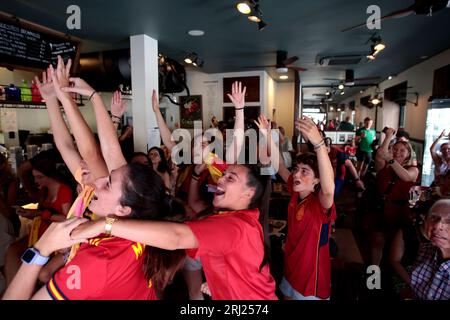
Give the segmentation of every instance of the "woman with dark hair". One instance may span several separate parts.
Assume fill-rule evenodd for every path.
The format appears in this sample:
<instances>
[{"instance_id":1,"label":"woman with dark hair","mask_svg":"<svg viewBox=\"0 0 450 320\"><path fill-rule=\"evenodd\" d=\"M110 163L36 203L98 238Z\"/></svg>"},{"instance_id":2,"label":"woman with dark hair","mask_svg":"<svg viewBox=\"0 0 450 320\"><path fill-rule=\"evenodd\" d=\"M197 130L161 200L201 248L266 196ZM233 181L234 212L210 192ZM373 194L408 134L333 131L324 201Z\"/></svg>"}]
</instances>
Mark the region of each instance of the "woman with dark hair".
<instances>
[{"instance_id":1,"label":"woman with dark hair","mask_svg":"<svg viewBox=\"0 0 450 320\"><path fill-rule=\"evenodd\" d=\"M149 167L151 162L147 155L148 154L146 154L142 152L134 152L131 157L129 161L129 163L139 163Z\"/></svg>"},{"instance_id":2,"label":"woman with dark hair","mask_svg":"<svg viewBox=\"0 0 450 320\"><path fill-rule=\"evenodd\" d=\"M156 299L155 289L162 290L171 279L178 267L184 260L185 255L184 251L171 252L143 246L143 244L111 236L111 225L119 216L126 220L148 219L157 220L175 220L179 217L170 215L174 206L172 199L167 195L162 181L158 175L141 164L127 164L120 148L113 124L98 93L82 80L78 78L70 78L75 87L61 87L61 80L68 76L67 72L57 71L53 78L58 97L63 103L67 103L64 97L71 91L92 98L96 118L102 153L110 173L107 177L95 179L95 195L89 205L89 209L99 217L106 217L109 226L97 237L83 243L66 266L55 273L49 282L34 295L32 299ZM32 296L38 274L52 252L79 242L71 240L70 231L86 219L75 219L53 225L39 241L22 256L23 264L4 296L5 299L27 299ZM76 283L72 282L70 277L75 269L80 272Z\"/></svg>"},{"instance_id":3,"label":"woman with dark hair","mask_svg":"<svg viewBox=\"0 0 450 320\"><path fill-rule=\"evenodd\" d=\"M267 216L258 210L262 201L268 198L267 177L260 175L259 169L248 165L230 165L223 176L219 179L213 202L214 209L206 213L205 205L205 216L200 212L198 220L184 223L176 223L149 221L144 222L127 219L116 219L110 231L113 235L139 242L150 246L168 250L187 249L190 257L200 257L206 277L213 299L276 299L274 281L270 273L264 246L264 236L263 229L259 220L260 216ZM102 219L94 222L88 222L78 227L72 234L72 239L85 239L101 234L109 222Z\"/></svg>"},{"instance_id":4,"label":"woman with dark hair","mask_svg":"<svg viewBox=\"0 0 450 320\"><path fill-rule=\"evenodd\" d=\"M262 225L267 226L267 203L270 192L267 176L262 176L258 166L229 164L226 170L218 180L212 207L197 197L197 202L190 201L198 215L196 220L183 223L176 223L149 221L141 222L125 219L115 220L112 226L105 220L89 222L79 226L72 234L73 239L84 239L98 235L107 225L113 235L140 242L150 246L168 250L186 249L189 256L195 258L200 257L211 294L213 299L276 299L275 290L275 282L270 274L268 262L268 248ZM233 98L238 98L240 107L236 107L237 118L241 118L238 125L243 125L243 100L245 92L239 86L233 86ZM198 193L199 174L206 165L197 165L190 183L190 193ZM241 145L237 143L236 155L240 152Z\"/></svg>"},{"instance_id":5,"label":"woman with dark hair","mask_svg":"<svg viewBox=\"0 0 450 320\"><path fill-rule=\"evenodd\" d=\"M157 147L154 147L150 148L147 155L151 162L152 167L155 172L159 175L164 182L165 185L168 190L172 189L171 188L170 178L169 171L168 163L163 150L161 148Z\"/></svg>"}]
</instances>

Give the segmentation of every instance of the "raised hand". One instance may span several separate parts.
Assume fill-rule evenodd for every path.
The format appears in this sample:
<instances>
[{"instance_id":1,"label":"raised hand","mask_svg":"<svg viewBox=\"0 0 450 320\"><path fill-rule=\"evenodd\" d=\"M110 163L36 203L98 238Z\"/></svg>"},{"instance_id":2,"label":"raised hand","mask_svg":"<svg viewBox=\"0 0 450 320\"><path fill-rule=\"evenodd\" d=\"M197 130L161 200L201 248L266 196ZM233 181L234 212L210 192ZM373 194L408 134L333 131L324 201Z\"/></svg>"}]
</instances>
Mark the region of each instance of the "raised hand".
<instances>
[{"instance_id":1,"label":"raised hand","mask_svg":"<svg viewBox=\"0 0 450 320\"><path fill-rule=\"evenodd\" d=\"M391 128L388 127L386 130L385 134L390 137L394 136L396 132L395 129Z\"/></svg>"},{"instance_id":2,"label":"raised hand","mask_svg":"<svg viewBox=\"0 0 450 320\"><path fill-rule=\"evenodd\" d=\"M115 91L111 99L111 114L116 117L121 118L125 112L125 111L127 107L127 101L123 100L120 91Z\"/></svg>"},{"instance_id":3,"label":"raised hand","mask_svg":"<svg viewBox=\"0 0 450 320\"><path fill-rule=\"evenodd\" d=\"M242 83L237 81L232 84L232 92L231 94L227 94L230 99L233 103L235 107L235 109L240 109L244 108L245 102L246 87L245 86L242 90Z\"/></svg>"},{"instance_id":4,"label":"raised hand","mask_svg":"<svg viewBox=\"0 0 450 320\"><path fill-rule=\"evenodd\" d=\"M260 114L257 121L256 119L254 122L258 127L261 133L265 136L267 136L267 135L271 129L271 126L270 121L268 121L266 117L262 114Z\"/></svg>"},{"instance_id":5,"label":"raised hand","mask_svg":"<svg viewBox=\"0 0 450 320\"><path fill-rule=\"evenodd\" d=\"M158 97L156 93L156 90L153 90L152 93L152 107L154 112L156 112L160 110L159 101Z\"/></svg>"},{"instance_id":6,"label":"raised hand","mask_svg":"<svg viewBox=\"0 0 450 320\"><path fill-rule=\"evenodd\" d=\"M41 82L37 76L36 75L33 81L33 83L37 86L42 97L46 102L53 99L57 99L57 97L55 89L52 80L50 67L47 70L42 72L42 80Z\"/></svg>"},{"instance_id":7,"label":"raised hand","mask_svg":"<svg viewBox=\"0 0 450 320\"><path fill-rule=\"evenodd\" d=\"M310 141L313 145L319 144L323 139L323 138L312 119L308 118L304 117L306 118L300 119L296 122L297 127L306 140Z\"/></svg>"},{"instance_id":8,"label":"raised hand","mask_svg":"<svg viewBox=\"0 0 450 320\"><path fill-rule=\"evenodd\" d=\"M52 65L49 67L52 80L57 97L61 100L65 99L70 98L69 94L61 89L70 85L70 70L72 62L70 58L65 66L64 62L60 55L58 58L57 69L54 69Z\"/></svg>"},{"instance_id":9,"label":"raised hand","mask_svg":"<svg viewBox=\"0 0 450 320\"><path fill-rule=\"evenodd\" d=\"M70 82L73 83L73 87L69 87L67 86L60 89L64 92L73 93L77 93L83 96L87 97L91 97L92 94L95 93L95 90L81 78L69 78Z\"/></svg>"}]
</instances>

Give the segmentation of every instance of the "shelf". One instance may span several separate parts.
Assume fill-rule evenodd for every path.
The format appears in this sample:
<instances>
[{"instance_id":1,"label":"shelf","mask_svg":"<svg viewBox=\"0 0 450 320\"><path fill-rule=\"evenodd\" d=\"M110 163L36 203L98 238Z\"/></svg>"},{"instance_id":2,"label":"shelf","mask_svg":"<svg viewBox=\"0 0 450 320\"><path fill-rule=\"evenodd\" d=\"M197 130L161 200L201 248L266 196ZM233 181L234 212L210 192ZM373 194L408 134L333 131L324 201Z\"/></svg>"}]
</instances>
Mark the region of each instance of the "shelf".
<instances>
[{"instance_id":1,"label":"shelf","mask_svg":"<svg viewBox=\"0 0 450 320\"><path fill-rule=\"evenodd\" d=\"M20 101L18 101L0 100L0 108L10 108L31 109L46 109L45 103L43 102ZM77 102L77 106L84 106L84 104L79 102Z\"/></svg>"}]
</instances>

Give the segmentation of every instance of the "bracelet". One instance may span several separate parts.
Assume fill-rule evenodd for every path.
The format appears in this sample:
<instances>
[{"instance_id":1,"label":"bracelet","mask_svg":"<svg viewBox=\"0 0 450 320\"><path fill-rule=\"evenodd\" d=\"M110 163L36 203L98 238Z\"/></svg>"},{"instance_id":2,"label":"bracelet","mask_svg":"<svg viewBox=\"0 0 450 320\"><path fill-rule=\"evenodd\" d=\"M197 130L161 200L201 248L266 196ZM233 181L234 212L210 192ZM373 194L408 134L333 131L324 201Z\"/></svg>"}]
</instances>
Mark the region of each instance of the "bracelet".
<instances>
[{"instance_id":1,"label":"bracelet","mask_svg":"<svg viewBox=\"0 0 450 320\"><path fill-rule=\"evenodd\" d=\"M115 118L119 120L121 120L121 117L119 117L115 115L111 114L111 118Z\"/></svg>"},{"instance_id":2,"label":"bracelet","mask_svg":"<svg viewBox=\"0 0 450 320\"><path fill-rule=\"evenodd\" d=\"M94 90L91 95L90 94L89 100L91 100L94 94L98 92Z\"/></svg>"},{"instance_id":3,"label":"bracelet","mask_svg":"<svg viewBox=\"0 0 450 320\"><path fill-rule=\"evenodd\" d=\"M199 181L199 177L194 175L192 175L191 178L196 181L198 182Z\"/></svg>"},{"instance_id":4,"label":"bracelet","mask_svg":"<svg viewBox=\"0 0 450 320\"><path fill-rule=\"evenodd\" d=\"M194 169L192 172L192 176L199 178L201 175L202 174L197 174Z\"/></svg>"},{"instance_id":5,"label":"bracelet","mask_svg":"<svg viewBox=\"0 0 450 320\"><path fill-rule=\"evenodd\" d=\"M316 150L320 148L321 146L325 145L325 141L323 139L321 142L315 145L314 146L314 150Z\"/></svg>"},{"instance_id":6,"label":"bracelet","mask_svg":"<svg viewBox=\"0 0 450 320\"><path fill-rule=\"evenodd\" d=\"M241 107L243 108L235 108L235 110L242 110L246 107Z\"/></svg>"}]
</instances>

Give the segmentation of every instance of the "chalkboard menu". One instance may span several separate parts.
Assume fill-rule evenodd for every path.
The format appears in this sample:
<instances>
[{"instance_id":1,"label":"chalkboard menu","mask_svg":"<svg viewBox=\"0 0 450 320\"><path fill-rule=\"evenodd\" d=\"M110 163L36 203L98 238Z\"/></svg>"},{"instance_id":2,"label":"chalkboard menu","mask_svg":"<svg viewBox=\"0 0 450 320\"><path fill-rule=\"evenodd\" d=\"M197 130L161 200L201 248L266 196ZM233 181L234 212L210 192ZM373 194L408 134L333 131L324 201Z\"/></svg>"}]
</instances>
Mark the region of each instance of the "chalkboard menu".
<instances>
[{"instance_id":1,"label":"chalkboard menu","mask_svg":"<svg viewBox=\"0 0 450 320\"><path fill-rule=\"evenodd\" d=\"M0 19L0 64L16 67L21 67L37 69L46 69L50 63L55 64L58 55L61 55L65 60L70 57L74 62L76 57L79 43L75 41L69 41L67 37L59 36L46 33L29 26L27 24L10 22L4 19Z\"/></svg>"}]
</instances>

